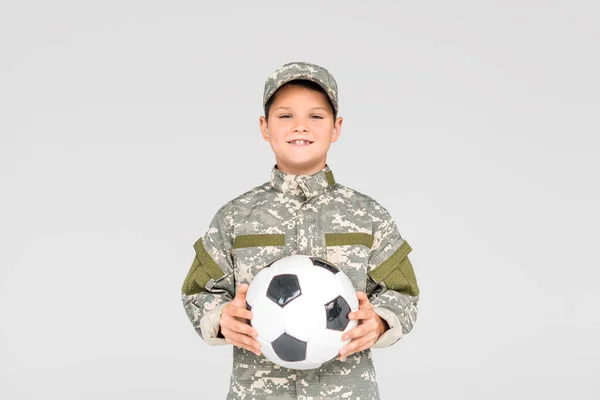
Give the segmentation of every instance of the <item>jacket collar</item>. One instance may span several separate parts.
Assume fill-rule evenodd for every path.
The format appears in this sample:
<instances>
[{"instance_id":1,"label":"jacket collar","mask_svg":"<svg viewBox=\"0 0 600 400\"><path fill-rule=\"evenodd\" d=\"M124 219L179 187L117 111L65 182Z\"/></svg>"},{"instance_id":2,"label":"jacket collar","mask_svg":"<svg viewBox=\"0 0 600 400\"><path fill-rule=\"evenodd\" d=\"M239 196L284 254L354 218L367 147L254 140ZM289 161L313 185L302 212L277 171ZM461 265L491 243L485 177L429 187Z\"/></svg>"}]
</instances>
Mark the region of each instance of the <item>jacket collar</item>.
<instances>
[{"instance_id":1,"label":"jacket collar","mask_svg":"<svg viewBox=\"0 0 600 400\"><path fill-rule=\"evenodd\" d=\"M271 170L270 185L276 190L285 194L292 195L303 195L308 199L314 197L327 188L335 185L335 180L332 172L327 163L324 168L317 172L311 175L295 175L284 172L278 169L276 164Z\"/></svg>"}]
</instances>

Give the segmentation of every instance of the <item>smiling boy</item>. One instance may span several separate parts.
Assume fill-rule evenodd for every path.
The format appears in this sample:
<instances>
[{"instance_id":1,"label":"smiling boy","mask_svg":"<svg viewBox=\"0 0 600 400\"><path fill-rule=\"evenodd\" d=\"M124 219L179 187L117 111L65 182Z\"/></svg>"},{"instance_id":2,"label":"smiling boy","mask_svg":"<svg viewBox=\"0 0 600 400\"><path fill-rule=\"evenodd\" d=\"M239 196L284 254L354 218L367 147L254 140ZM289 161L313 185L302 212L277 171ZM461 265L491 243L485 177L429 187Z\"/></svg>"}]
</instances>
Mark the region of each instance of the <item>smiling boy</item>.
<instances>
[{"instance_id":1,"label":"smiling boy","mask_svg":"<svg viewBox=\"0 0 600 400\"><path fill-rule=\"evenodd\" d=\"M196 254L182 288L182 298L185 310L195 329L206 342L212 345L233 344L233 364L228 399L320 399L380 399L370 348L388 347L412 330L416 321L419 290L408 254L412 249L401 236L393 219L385 208L369 196L337 183L326 161L329 147L340 136L343 119L338 116L338 93L336 81L326 69L314 64L296 62L282 65L267 79L263 96L264 115L259 121L262 138L271 145L276 160L267 183L255 187L223 205L214 216L205 235L194 244ZM325 258L339 267L347 274L357 291L360 310L350 313L349 318L359 320L359 325L345 334L350 341L340 352L340 356L314 370L291 370L274 364L261 356L257 333L245 320L251 320L253 314L244 307L247 285L259 270L276 259L295 254L303 254Z\"/></svg>"}]
</instances>

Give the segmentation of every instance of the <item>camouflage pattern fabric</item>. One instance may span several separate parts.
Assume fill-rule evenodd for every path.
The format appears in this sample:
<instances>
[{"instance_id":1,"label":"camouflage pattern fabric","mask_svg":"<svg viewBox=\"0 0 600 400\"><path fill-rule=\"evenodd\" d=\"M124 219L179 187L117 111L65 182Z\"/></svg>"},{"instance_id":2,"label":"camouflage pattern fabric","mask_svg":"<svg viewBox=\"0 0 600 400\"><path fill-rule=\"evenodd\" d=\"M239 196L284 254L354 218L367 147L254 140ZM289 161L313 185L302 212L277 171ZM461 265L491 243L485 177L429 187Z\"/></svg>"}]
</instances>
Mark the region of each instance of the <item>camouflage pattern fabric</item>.
<instances>
[{"instance_id":1,"label":"camouflage pattern fabric","mask_svg":"<svg viewBox=\"0 0 600 400\"><path fill-rule=\"evenodd\" d=\"M269 181L248 191L225 204L217 211L205 235L195 243L197 253L183 288L182 299L185 310L195 329L206 342L213 345L227 344L224 339L218 337L218 320L222 307L232 300L238 284L249 283L258 271L270 262L285 256L300 254L322 257L338 266L348 275L356 290L366 291L378 315L388 323L389 329L381 336L373 347L388 347L413 329L417 317L418 289L413 278L402 281L403 276L415 274L406 256L408 247L387 210L368 196L335 182L332 172L327 164L323 169L312 175L295 175L284 173L274 166ZM368 400L380 398L370 349L348 356L344 362L335 359L324 364L318 369L306 371L292 370L273 364L264 357L233 346L233 366L227 399L256 400L308 399L313 400L353 399ZM205 251L223 272L207 282L208 275L195 273L208 259L200 251ZM243 245L236 244L251 236L253 240ZM388 273L397 277L394 281L385 280ZM198 288L201 284L204 289L186 291L188 287ZM381 274L383 265L388 272ZM261 243L261 234L266 240Z\"/></svg>"},{"instance_id":2,"label":"camouflage pattern fabric","mask_svg":"<svg viewBox=\"0 0 600 400\"><path fill-rule=\"evenodd\" d=\"M304 62L291 62L281 66L277 69L266 79L263 96L263 108L271 96L284 84L293 80L299 79L312 81L320 85L325 91L332 102L336 115L339 111L338 100L338 87L334 78L327 69L318 65Z\"/></svg>"}]
</instances>

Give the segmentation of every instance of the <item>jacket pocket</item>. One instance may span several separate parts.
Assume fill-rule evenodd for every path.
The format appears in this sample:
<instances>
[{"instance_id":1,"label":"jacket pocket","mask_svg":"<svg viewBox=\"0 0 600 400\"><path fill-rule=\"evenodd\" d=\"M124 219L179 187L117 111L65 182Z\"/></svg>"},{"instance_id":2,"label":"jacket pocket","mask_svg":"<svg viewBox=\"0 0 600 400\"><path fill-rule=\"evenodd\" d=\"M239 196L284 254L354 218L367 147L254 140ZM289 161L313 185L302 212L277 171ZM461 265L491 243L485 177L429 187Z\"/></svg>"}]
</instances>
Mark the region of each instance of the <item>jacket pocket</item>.
<instances>
[{"instance_id":1,"label":"jacket pocket","mask_svg":"<svg viewBox=\"0 0 600 400\"><path fill-rule=\"evenodd\" d=\"M234 266L234 275L237 284L244 283L249 283L261 269L280 258L282 258L284 254L285 238L284 234L252 234L248 235L238 235L234 240L232 251L232 255Z\"/></svg>"},{"instance_id":2,"label":"jacket pocket","mask_svg":"<svg viewBox=\"0 0 600 400\"><path fill-rule=\"evenodd\" d=\"M356 290L365 291L367 279L367 267L369 255L373 242L373 235L362 232L344 232L342 233L325 233L325 241L327 252L327 260L340 268L351 280Z\"/></svg>"}]
</instances>

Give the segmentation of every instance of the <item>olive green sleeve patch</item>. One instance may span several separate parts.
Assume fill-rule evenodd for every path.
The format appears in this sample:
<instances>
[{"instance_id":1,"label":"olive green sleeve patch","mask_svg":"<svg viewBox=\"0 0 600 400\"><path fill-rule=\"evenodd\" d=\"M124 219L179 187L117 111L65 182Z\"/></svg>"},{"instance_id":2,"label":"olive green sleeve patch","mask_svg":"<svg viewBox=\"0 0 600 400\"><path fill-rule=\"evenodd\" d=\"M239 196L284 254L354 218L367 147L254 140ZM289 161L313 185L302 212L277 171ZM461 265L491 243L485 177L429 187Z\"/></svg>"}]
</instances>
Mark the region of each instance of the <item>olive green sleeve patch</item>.
<instances>
[{"instance_id":1,"label":"olive green sleeve patch","mask_svg":"<svg viewBox=\"0 0 600 400\"><path fill-rule=\"evenodd\" d=\"M405 240L398 249L387 259L369 272L369 276L377 283L383 282L386 288L397 291L401 293L413 296L417 296L419 292L415 274L411 263L408 257L408 255L412 249Z\"/></svg>"},{"instance_id":2,"label":"olive green sleeve patch","mask_svg":"<svg viewBox=\"0 0 600 400\"><path fill-rule=\"evenodd\" d=\"M248 235L239 235L234 238L233 248L255 247L260 246L285 246L285 234L250 234Z\"/></svg>"},{"instance_id":3,"label":"olive green sleeve patch","mask_svg":"<svg viewBox=\"0 0 600 400\"><path fill-rule=\"evenodd\" d=\"M206 291L207 284L212 280L217 281L226 275L206 250L202 240L198 240L194 245L196 252L192 265L184 282L182 288L182 292L187 295L195 294Z\"/></svg>"},{"instance_id":4,"label":"olive green sleeve patch","mask_svg":"<svg viewBox=\"0 0 600 400\"><path fill-rule=\"evenodd\" d=\"M359 232L348 232L346 233L326 233L325 238L326 246L358 245L363 245L371 249L374 239L373 235L367 233Z\"/></svg>"},{"instance_id":5,"label":"olive green sleeve patch","mask_svg":"<svg viewBox=\"0 0 600 400\"><path fill-rule=\"evenodd\" d=\"M213 259L207 251L203 243L203 240L199 240L193 245L196 250L196 254L200 262L201 267L205 270L208 275L215 281L226 275L219 266Z\"/></svg>"},{"instance_id":6,"label":"olive green sleeve patch","mask_svg":"<svg viewBox=\"0 0 600 400\"><path fill-rule=\"evenodd\" d=\"M182 287L182 292L187 295L196 294L207 290L204 288L210 279L210 276L206 272L201 266L197 256L195 256L191 267L186 277Z\"/></svg>"}]
</instances>

